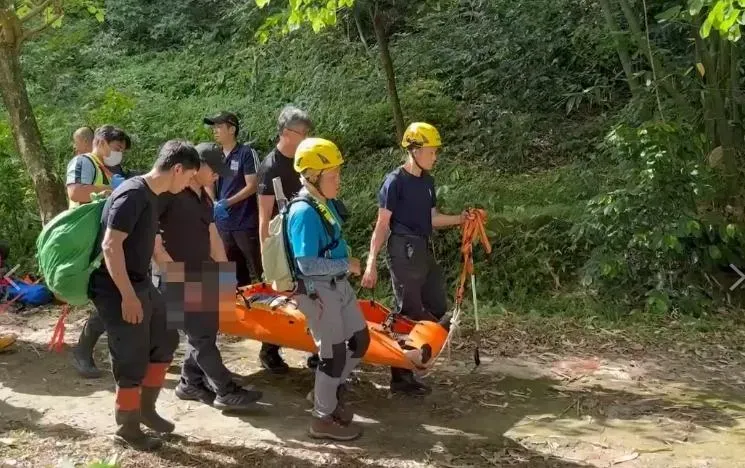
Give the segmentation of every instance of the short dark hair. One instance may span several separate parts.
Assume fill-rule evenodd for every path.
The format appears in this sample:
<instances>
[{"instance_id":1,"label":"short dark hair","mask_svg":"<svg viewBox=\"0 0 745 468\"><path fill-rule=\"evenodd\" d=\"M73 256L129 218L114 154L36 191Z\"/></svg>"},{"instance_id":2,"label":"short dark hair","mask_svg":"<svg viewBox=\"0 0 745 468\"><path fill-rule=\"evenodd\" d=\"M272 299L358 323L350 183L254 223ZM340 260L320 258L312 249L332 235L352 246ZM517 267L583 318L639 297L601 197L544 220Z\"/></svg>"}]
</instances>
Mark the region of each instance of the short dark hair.
<instances>
[{"instance_id":1,"label":"short dark hair","mask_svg":"<svg viewBox=\"0 0 745 468\"><path fill-rule=\"evenodd\" d=\"M200 169L200 157L195 147L190 143L184 140L173 139L168 141L162 145L155 163L155 168L160 171L168 171L176 165L181 164L185 170Z\"/></svg>"},{"instance_id":2,"label":"short dark hair","mask_svg":"<svg viewBox=\"0 0 745 468\"><path fill-rule=\"evenodd\" d=\"M303 110L292 105L287 105L281 111L278 119L277 126L278 133L281 133L284 129L289 128L295 125L300 124L305 126L309 129L313 128L312 122L308 114Z\"/></svg>"},{"instance_id":3,"label":"short dark hair","mask_svg":"<svg viewBox=\"0 0 745 468\"><path fill-rule=\"evenodd\" d=\"M101 139L109 143L116 141L123 142L125 145L125 149L129 149L131 146L131 140L129 136L121 129L117 127L110 125L104 125L96 129L94 139Z\"/></svg>"}]
</instances>

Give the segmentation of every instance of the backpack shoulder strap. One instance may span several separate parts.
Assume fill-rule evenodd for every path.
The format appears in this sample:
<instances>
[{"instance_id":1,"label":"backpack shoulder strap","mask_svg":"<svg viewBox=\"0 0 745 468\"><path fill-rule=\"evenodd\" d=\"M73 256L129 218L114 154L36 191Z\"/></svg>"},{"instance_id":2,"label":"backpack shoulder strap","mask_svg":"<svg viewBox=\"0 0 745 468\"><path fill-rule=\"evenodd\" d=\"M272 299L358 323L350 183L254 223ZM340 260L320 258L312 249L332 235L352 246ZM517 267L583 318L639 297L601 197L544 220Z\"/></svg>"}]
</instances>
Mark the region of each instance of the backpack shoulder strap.
<instances>
[{"instance_id":1,"label":"backpack shoulder strap","mask_svg":"<svg viewBox=\"0 0 745 468\"><path fill-rule=\"evenodd\" d=\"M304 195L298 195L289 202L287 206L288 214L290 205L302 201L308 203L316 212L319 216L326 232L331 241L328 245L321 249L319 256L323 257L329 251L335 248L338 244L340 240L340 236L337 237L333 225L326 216L334 216L327 210L323 210L319 205L318 201L312 197Z\"/></svg>"}]
</instances>

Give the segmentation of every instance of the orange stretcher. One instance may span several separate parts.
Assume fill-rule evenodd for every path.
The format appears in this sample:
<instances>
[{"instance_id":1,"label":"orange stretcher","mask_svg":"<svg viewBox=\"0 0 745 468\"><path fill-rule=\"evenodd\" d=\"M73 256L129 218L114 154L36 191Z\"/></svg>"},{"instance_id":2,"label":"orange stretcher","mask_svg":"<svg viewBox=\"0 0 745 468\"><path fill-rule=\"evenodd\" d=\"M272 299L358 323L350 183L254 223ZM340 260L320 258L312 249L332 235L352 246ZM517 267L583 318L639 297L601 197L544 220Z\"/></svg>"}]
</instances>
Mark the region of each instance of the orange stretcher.
<instances>
[{"instance_id":1,"label":"orange stretcher","mask_svg":"<svg viewBox=\"0 0 745 468\"><path fill-rule=\"evenodd\" d=\"M307 325L305 317L289 293L278 293L265 284L256 284L239 289L236 306L220 312L220 331L225 334L244 337L288 348L309 352L317 352L316 347ZM447 340L448 330L440 323L429 321L413 321L401 316L393 314L381 304L371 300L358 300L360 307L367 322L371 340L369 348L363 358L363 362L376 365L389 366L414 370L423 370L440 354Z\"/></svg>"}]
</instances>

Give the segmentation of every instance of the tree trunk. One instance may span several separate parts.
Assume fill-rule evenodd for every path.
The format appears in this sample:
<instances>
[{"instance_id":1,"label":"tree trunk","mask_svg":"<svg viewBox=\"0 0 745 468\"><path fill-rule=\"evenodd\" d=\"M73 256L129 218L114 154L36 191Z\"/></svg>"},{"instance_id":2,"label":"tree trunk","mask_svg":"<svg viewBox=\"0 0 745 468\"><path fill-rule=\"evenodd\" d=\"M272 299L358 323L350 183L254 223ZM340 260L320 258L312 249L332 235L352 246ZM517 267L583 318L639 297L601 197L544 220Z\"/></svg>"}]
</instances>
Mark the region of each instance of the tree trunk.
<instances>
[{"instance_id":1,"label":"tree trunk","mask_svg":"<svg viewBox=\"0 0 745 468\"><path fill-rule=\"evenodd\" d=\"M651 53L651 46L646 39L641 28L636 14L630 5L627 0L618 0L631 32L632 38L637 45L639 50L644 57L646 57L651 67L655 70L660 82L659 84L671 98L674 99L678 107L683 110L684 115L693 113L693 109L683 96L671 82L671 76L666 72L659 59Z\"/></svg>"},{"instance_id":2,"label":"tree trunk","mask_svg":"<svg viewBox=\"0 0 745 468\"><path fill-rule=\"evenodd\" d=\"M389 49L387 29L382 16L376 11L372 15L374 29L380 52L380 56L383 68L386 74L387 88L392 109L397 136L399 142L402 140L404 131L404 121L403 114L397 90L394 68Z\"/></svg>"},{"instance_id":3,"label":"tree trunk","mask_svg":"<svg viewBox=\"0 0 745 468\"><path fill-rule=\"evenodd\" d=\"M353 11L353 17L358 34L361 41L365 49L366 53L370 54L369 47L364 35L364 32L361 24L359 11L356 6Z\"/></svg>"},{"instance_id":4,"label":"tree trunk","mask_svg":"<svg viewBox=\"0 0 745 468\"><path fill-rule=\"evenodd\" d=\"M615 46L625 74L626 75L627 83L634 97L638 92L638 84L633 72L632 62L628 52L624 44L619 39L619 35L622 33L613 15L613 12L608 0L600 0L600 6L608 28L614 41Z\"/></svg>"},{"instance_id":5,"label":"tree trunk","mask_svg":"<svg viewBox=\"0 0 745 468\"><path fill-rule=\"evenodd\" d=\"M66 208L64 187L53 174L43 146L41 136L27 93L19 59L20 48L14 35L4 28L0 41L0 89L2 93L3 102L8 114L17 149L28 171L35 189L42 224L46 224L57 214ZM6 25L8 20L6 16Z\"/></svg>"}]
</instances>

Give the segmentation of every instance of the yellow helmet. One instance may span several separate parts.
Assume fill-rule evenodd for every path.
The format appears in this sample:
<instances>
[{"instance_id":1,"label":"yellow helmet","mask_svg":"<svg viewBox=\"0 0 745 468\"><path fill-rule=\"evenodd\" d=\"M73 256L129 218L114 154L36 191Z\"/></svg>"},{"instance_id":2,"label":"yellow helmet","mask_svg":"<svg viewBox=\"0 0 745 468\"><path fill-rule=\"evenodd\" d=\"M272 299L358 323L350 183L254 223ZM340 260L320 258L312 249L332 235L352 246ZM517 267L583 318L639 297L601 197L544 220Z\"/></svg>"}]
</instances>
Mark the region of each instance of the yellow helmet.
<instances>
[{"instance_id":1,"label":"yellow helmet","mask_svg":"<svg viewBox=\"0 0 745 468\"><path fill-rule=\"evenodd\" d=\"M341 153L337 146L332 142L328 140L320 138L306 138L301 142L296 151L294 161L294 168L296 172L301 173L308 169L321 171L342 165L344 161Z\"/></svg>"},{"instance_id":2,"label":"yellow helmet","mask_svg":"<svg viewBox=\"0 0 745 468\"><path fill-rule=\"evenodd\" d=\"M440 147L442 144L440 135L437 129L430 124L422 122L414 122L405 130L403 137L402 145L404 148L417 147Z\"/></svg>"}]
</instances>

